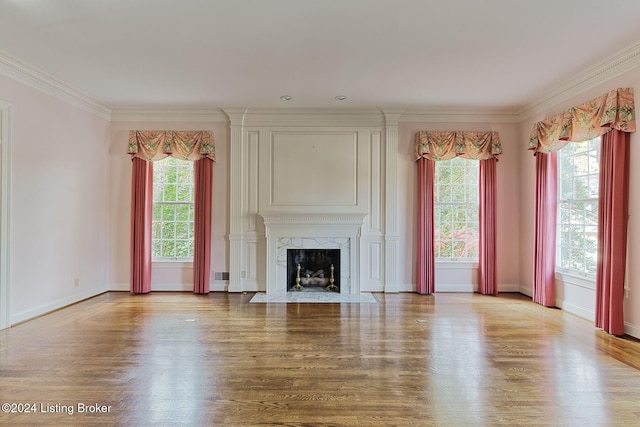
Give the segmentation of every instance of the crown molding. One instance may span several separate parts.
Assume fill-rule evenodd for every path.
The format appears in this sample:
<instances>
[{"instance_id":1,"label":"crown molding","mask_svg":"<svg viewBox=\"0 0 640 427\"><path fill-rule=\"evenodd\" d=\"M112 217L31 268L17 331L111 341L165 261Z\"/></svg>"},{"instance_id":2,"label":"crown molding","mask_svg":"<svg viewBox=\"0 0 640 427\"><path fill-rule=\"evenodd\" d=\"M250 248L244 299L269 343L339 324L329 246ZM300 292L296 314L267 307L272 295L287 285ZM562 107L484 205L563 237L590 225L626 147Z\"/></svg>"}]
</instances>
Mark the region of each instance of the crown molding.
<instances>
[{"instance_id":1,"label":"crown molding","mask_svg":"<svg viewBox=\"0 0 640 427\"><path fill-rule=\"evenodd\" d=\"M404 111L399 120L401 122L430 123L517 123L520 121L517 113L511 108L458 108L444 107L440 108L434 107L429 108L417 109L408 109Z\"/></svg>"},{"instance_id":2,"label":"crown molding","mask_svg":"<svg viewBox=\"0 0 640 427\"><path fill-rule=\"evenodd\" d=\"M115 122L136 122L140 121L159 122L218 122L227 123L229 120L224 111L218 108L202 109L132 109L113 109L111 116L111 120Z\"/></svg>"},{"instance_id":3,"label":"crown molding","mask_svg":"<svg viewBox=\"0 0 640 427\"><path fill-rule=\"evenodd\" d=\"M640 40L630 46L622 49L593 66L585 70L563 84L552 89L523 108L519 111L517 116L519 122L523 121L537 114L545 111L584 92L636 68L640 66Z\"/></svg>"},{"instance_id":4,"label":"crown molding","mask_svg":"<svg viewBox=\"0 0 640 427\"><path fill-rule=\"evenodd\" d=\"M0 73L41 91L55 98L68 103L88 112L92 113L101 118L110 121L112 110L110 106L64 83L59 81L52 76L12 56L6 52L0 49Z\"/></svg>"},{"instance_id":5,"label":"crown molding","mask_svg":"<svg viewBox=\"0 0 640 427\"><path fill-rule=\"evenodd\" d=\"M265 108L261 109L248 109L244 118L244 127L257 127L266 126L275 127L279 126L294 127L322 127L326 126L335 127L382 127L385 123L384 115L377 109L290 109Z\"/></svg>"}]
</instances>

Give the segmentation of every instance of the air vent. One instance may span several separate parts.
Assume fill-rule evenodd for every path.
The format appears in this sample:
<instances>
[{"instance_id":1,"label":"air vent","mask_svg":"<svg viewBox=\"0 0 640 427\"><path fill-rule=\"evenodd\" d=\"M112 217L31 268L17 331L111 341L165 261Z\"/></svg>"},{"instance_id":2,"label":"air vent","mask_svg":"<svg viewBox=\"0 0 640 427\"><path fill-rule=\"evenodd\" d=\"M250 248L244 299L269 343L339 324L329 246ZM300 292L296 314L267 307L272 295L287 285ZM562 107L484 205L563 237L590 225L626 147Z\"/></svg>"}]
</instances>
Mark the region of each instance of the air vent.
<instances>
[{"instance_id":1,"label":"air vent","mask_svg":"<svg viewBox=\"0 0 640 427\"><path fill-rule=\"evenodd\" d=\"M214 275L214 279L217 280L224 281L228 281L229 279L229 272L215 272Z\"/></svg>"}]
</instances>

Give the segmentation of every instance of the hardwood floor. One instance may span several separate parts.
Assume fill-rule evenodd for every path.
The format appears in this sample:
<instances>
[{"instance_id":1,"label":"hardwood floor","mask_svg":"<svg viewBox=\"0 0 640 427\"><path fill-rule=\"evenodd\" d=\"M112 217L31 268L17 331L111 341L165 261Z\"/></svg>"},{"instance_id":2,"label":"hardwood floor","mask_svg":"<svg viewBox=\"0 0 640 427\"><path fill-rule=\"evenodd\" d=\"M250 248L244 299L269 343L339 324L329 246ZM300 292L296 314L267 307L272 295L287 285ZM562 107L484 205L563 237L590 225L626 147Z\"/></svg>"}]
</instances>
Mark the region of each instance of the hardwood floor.
<instances>
[{"instance_id":1,"label":"hardwood floor","mask_svg":"<svg viewBox=\"0 0 640 427\"><path fill-rule=\"evenodd\" d=\"M281 304L248 303L252 295L213 293L203 297L187 293L156 293L134 296L124 293L108 293L0 332L0 403L13 403L16 410L29 403L32 413L0 413L0 425L196 425L211 426L285 425L296 426L488 426L501 425L640 426L640 342L630 338L617 338L596 330L590 322L555 309L544 308L519 295L437 294L431 297L412 294L377 294L378 304ZM107 413L91 413L99 408Z\"/></svg>"}]
</instances>

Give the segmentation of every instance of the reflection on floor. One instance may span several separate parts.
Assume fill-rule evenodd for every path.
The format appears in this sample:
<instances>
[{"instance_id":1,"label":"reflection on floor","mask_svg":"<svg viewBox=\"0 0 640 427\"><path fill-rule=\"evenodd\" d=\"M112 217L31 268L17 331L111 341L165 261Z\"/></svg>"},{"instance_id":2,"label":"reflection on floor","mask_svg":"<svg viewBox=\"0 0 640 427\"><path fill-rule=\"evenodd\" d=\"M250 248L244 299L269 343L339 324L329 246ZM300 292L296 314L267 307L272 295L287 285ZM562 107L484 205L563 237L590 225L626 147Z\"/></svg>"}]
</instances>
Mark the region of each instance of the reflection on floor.
<instances>
[{"instance_id":1,"label":"reflection on floor","mask_svg":"<svg viewBox=\"0 0 640 427\"><path fill-rule=\"evenodd\" d=\"M324 292L301 291L299 292L288 292L285 294L268 294L261 292L256 293L251 299L250 303L347 303L351 302L356 303L377 303L376 299L371 293L349 294L344 295L336 292Z\"/></svg>"}]
</instances>

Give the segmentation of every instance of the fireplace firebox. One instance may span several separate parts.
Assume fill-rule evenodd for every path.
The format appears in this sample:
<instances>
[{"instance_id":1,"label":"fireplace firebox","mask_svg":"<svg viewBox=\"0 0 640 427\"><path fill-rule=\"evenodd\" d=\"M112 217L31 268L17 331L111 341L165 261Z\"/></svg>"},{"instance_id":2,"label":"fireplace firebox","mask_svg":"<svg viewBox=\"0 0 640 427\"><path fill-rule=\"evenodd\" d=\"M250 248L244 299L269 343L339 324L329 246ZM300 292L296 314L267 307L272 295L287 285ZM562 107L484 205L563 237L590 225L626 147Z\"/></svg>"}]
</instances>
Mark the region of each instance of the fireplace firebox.
<instances>
[{"instance_id":1,"label":"fireplace firebox","mask_svg":"<svg viewBox=\"0 0 640 427\"><path fill-rule=\"evenodd\" d=\"M340 292L340 249L287 249L287 291L327 291Z\"/></svg>"}]
</instances>

